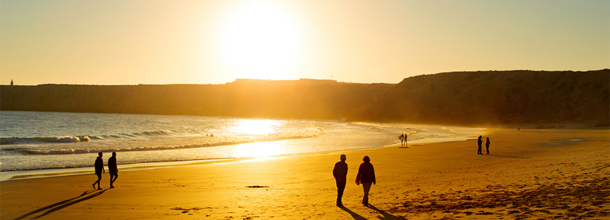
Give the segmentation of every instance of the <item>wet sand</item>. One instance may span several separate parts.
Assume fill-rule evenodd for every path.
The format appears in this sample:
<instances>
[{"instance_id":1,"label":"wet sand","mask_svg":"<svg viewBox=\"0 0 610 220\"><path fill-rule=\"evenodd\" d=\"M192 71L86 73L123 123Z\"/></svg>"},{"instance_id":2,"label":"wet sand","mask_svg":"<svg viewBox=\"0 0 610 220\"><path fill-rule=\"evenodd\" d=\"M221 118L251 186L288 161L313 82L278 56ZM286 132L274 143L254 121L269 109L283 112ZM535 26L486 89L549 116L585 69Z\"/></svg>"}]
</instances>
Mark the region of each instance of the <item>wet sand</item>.
<instances>
[{"instance_id":1,"label":"wet sand","mask_svg":"<svg viewBox=\"0 0 610 220\"><path fill-rule=\"evenodd\" d=\"M490 154L477 155L476 140L420 145L409 145L408 149L397 146L363 150L266 158L253 160L227 161L149 170L120 172L114 189L108 189L109 173L104 173L102 181L102 190L95 190L90 186L96 179L95 174L0 182L0 219L270 219L539 219L610 219L610 132L606 130L589 130L541 132L537 130L499 130L488 134L491 140ZM354 184L357 169L364 155L369 155L376 171L377 183L371 190L369 207L361 205L362 187ZM346 154L349 167L348 181L343 200L345 207L335 207L336 188L331 170L342 152Z\"/></svg>"}]
</instances>

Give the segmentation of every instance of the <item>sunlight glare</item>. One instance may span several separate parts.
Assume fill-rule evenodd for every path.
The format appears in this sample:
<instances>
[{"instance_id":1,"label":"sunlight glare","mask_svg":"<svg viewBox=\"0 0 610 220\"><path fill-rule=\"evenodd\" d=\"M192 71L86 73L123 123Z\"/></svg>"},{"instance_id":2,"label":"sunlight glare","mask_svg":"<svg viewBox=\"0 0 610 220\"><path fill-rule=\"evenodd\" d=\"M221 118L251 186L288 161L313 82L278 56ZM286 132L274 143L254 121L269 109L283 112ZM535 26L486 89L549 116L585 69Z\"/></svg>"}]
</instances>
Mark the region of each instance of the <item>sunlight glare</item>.
<instances>
[{"instance_id":1,"label":"sunlight glare","mask_svg":"<svg viewBox=\"0 0 610 220\"><path fill-rule=\"evenodd\" d=\"M234 123L234 127L232 128L233 132L242 134L261 135L275 133L278 126L281 124L280 121L272 120L239 120Z\"/></svg>"},{"instance_id":2,"label":"sunlight glare","mask_svg":"<svg viewBox=\"0 0 610 220\"><path fill-rule=\"evenodd\" d=\"M221 49L224 60L229 68L236 73L237 78L280 79L290 78L290 72L295 70L299 58L301 35L297 23L288 11L278 5L274 5L269 3L253 2L244 5L230 13L221 33L222 37Z\"/></svg>"},{"instance_id":3,"label":"sunlight glare","mask_svg":"<svg viewBox=\"0 0 610 220\"><path fill-rule=\"evenodd\" d=\"M243 144L236 146L235 150L238 151L234 154L238 157L268 157L278 155L285 153L281 146L280 142L262 142Z\"/></svg>"}]
</instances>

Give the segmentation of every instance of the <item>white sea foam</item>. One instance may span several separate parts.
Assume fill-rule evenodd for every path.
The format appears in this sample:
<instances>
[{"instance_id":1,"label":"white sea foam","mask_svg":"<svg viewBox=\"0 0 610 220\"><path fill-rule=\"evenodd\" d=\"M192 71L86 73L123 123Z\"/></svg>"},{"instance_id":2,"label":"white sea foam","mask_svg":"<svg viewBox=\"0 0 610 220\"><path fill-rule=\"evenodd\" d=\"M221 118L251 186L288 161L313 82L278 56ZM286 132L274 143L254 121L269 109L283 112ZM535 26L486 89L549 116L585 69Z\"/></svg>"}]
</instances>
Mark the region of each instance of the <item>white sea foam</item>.
<instances>
[{"instance_id":1,"label":"white sea foam","mask_svg":"<svg viewBox=\"0 0 610 220\"><path fill-rule=\"evenodd\" d=\"M32 144L39 143L37 144L50 143L74 143L83 141L86 142L91 140L90 136L83 135L85 136L72 136L50 137L35 137L31 138L23 137L18 137L0 138L0 145L5 145L28 144Z\"/></svg>"}]
</instances>

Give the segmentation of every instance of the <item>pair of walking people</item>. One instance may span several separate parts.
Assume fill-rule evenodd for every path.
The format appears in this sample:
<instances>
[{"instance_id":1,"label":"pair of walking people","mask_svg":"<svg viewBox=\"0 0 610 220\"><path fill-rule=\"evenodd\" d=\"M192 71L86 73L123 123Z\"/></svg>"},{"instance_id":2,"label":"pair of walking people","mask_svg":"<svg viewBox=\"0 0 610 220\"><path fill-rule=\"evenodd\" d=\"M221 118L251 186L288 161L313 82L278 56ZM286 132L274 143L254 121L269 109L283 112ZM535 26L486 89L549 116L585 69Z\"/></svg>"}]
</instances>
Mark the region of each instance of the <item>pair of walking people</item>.
<instances>
[{"instance_id":1,"label":"pair of walking people","mask_svg":"<svg viewBox=\"0 0 610 220\"><path fill-rule=\"evenodd\" d=\"M370 163L370 159L368 156L364 156L363 161L359 168L355 183L358 185L361 184L363 185L364 193L362 204L364 205L368 205L368 195L371 188L372 184L376 184L374 169L373 165ZM337 189L337 197L336 206L343 206L342 202L342 198L346 184L347 180L347 176L348 166L346 162L346 155L342 154L340 157L340 161L335 164L333 171L333 175L336 181Z\"/></svg>"},{"instance_id":2,"label":"pair of walking people","mask_svg":"<svg viewBox=\"0 0 610 220\"><path fill-rule=\"evenodd\" d=\"M98 177L97 181L92 184L92 185L95 190L95 186L97 183L97 189L99 190L101 189L100 185L102 176L102 172L104 173L106 172L104 168L102 157L103 157L103 152L99 152L94 165L95 169L95 173ZM112 156L108 160L108 167L110 175L110 188L114 188L113 184L116 180L118 177L118 170L116 156L116 152L112 152Z\"/></svg>"},{"instance_id":3,"label":"pair of walking people","mask_svg":"<svg viewBox=\"0 0 610 220\"><path fill-rule=\"evenodd\" d=\"M483 154L482 151L482 136L479 136L478 139L477 144L478 142L478 154ZM486 145L487 154L489 154L489 150L490 142L489 137L487 137L485 145Z\"/></svg>"}]
</instances>

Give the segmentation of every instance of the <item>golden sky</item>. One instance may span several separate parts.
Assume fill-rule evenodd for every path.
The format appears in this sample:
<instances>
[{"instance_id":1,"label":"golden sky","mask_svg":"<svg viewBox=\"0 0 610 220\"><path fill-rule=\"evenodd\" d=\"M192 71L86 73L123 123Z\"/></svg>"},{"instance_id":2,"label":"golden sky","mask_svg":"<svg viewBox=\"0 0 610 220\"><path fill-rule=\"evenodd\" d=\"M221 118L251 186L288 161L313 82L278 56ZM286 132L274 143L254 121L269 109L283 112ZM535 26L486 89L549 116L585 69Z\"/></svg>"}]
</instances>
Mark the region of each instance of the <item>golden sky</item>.
<instances>
[{"instance_id":1,"label":"golden sky","mask_svg":"<svg viewBox=\"0 0 610 220\"><path fill-rule=\"evenodd\" d=\"M182 0L178 1L160 0L0 0L0 84L8 84L12 78L16 84L32 85L50 83L73 84L220 84L240 78L283 79L313 78L366 83L380 82L397 83L409 76L451 71L504 70L524 69L539 70L596 70L610 67L610 0L576 1L532 1L528 0L504 1L475 0L459 1L447 0L419 1L397 0L372 1L354 0Z\"/></svg>"}]
</instances>

